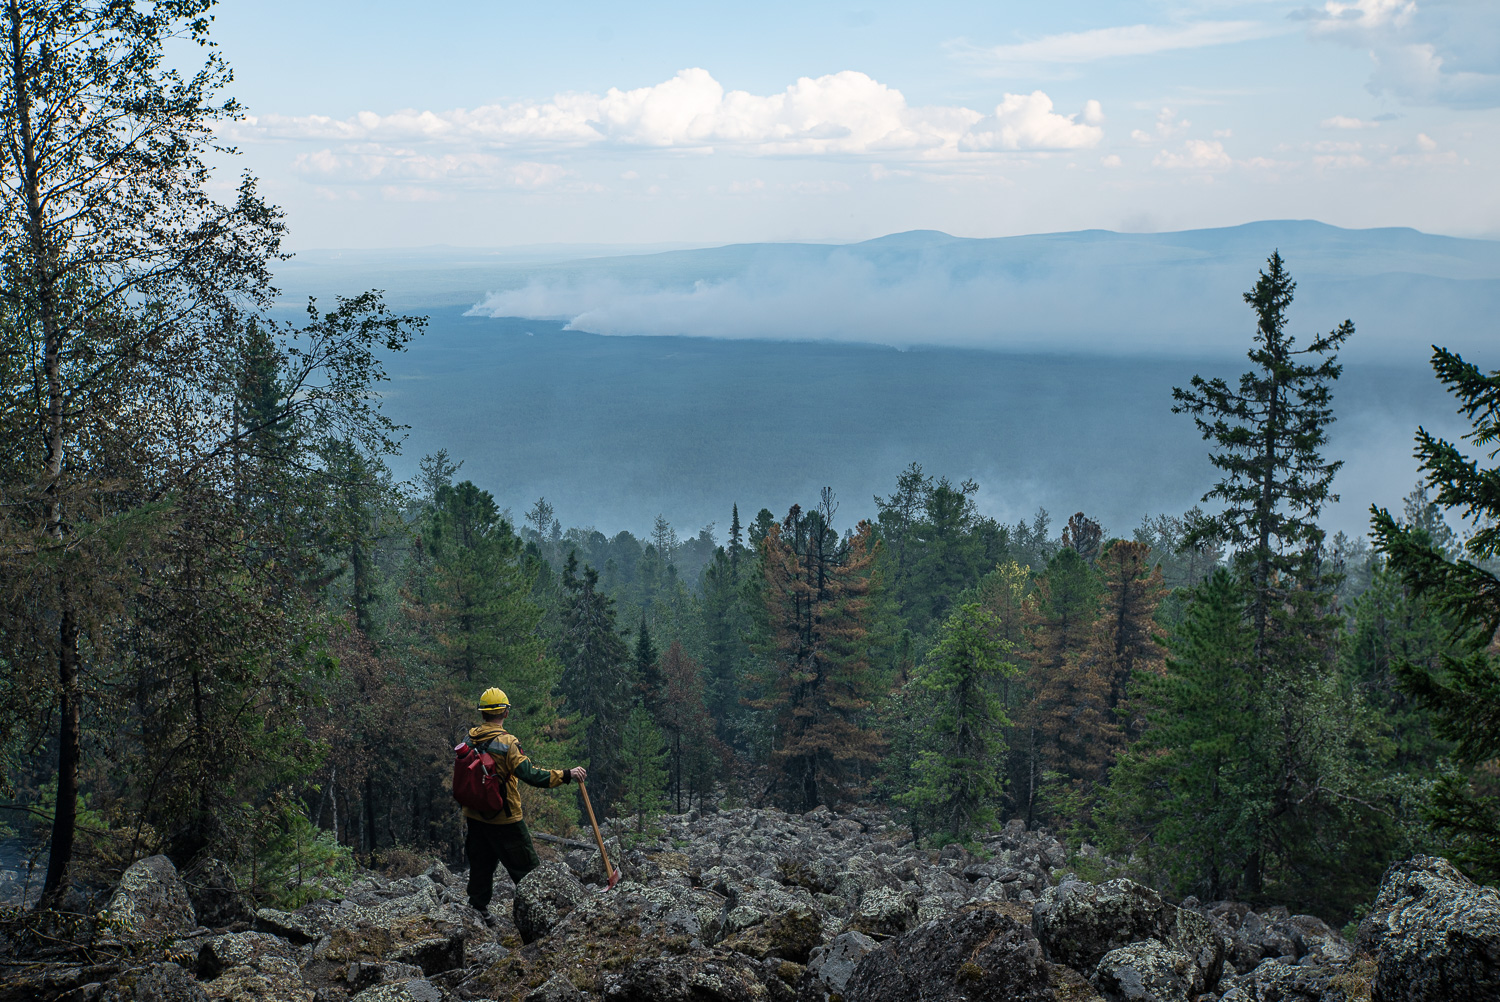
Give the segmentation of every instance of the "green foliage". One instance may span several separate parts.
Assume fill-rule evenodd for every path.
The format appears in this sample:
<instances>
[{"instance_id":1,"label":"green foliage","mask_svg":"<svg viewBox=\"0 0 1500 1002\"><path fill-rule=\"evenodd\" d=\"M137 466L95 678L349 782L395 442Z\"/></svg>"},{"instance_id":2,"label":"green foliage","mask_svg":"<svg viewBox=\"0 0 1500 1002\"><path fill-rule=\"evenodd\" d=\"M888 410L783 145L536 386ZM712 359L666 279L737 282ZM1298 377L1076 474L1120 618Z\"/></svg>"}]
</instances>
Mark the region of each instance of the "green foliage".
<instances>
[{"instance_id":1,"label":"green foliage","mask_svg":"<svg viewBox=\"0 0 1500 1002\"><path fill-rule=\"evenodd\" d=\"M1330 385L1342 374L1336 352L1355 331L1349 320L1299 350L1286 328L1295 285L1278 253L1273 253L1255 286L1243 298L1257 313L1256 344L1247 354L1255 369L1242 375L1235 390L1221 378L1192 377L1190 389L1174 388L1174 413L1190 413L1203 438L1215 442L1209 459L1224 475L1202 499L1223 501L1223 511L1191 528L1183 541L1189 546L1223 540L1242 551L1249 563L1250 607L1258 659L1269 658L1268 629L1287 599L1290 581L1305 585L1318 574L1324 533L1316 521L1324 505L1338 499L1330 488L1341 461L1327 462L1321 454L1333 416Z\"/></svg>"},{"instance_id":2,"label":"green foliage","mask_svg":"<svg viewBox=\"0 0 1500 1002\"><path fill-rule=\"evenodd\" d=\"M1245 620L1245 596L1226 571L1220 570L1197 589L1176 634L1170 639L1166 675L1143 681L1148 724L1145 733L1114 768L1104 810L1106 849L1121 853L1145 850L1155 867L1169 875L1179 892L1201 892L1207 901L1224 897L1233 888L1256 847L1268 754L1263 744L1259 686L1252 670L1253 636Z\"/></svg>"},{"instance_id":3,"label":"green foliage","mask_svg":"<svg viewBox=\"0 0 1500 1002\"><path fill-rule=\"evenodd\" d=\"M619 817L631 819L636 838L642 838L657 831L656 820L669 805L666 793L668 775L666 765L668 751L663 742L662 735L644 708L635 706L626 721L621 738L618 795L614 803L614 810Z\"/></svg>"},{"instance_id":4,"label":"green foliage","mask_svg":"<svg viewBox=\"0 0 1500 1002\"><path fill-rule=\"evenodd\" d=\"M1460 861L1484 880L1500 878L1500 784L1494 762L1500 755L1500 662L1490 649L1500 622L1500 581L1490 564L1500 551L1500 467L1483 468L1454 445L1419 428L1416 451L1428 486L1436 492L1436 504L1458 510L1477 525L1458 554L1451 553L1451 542L1412 520L1401 525L1386 510L1372 507L1372 528L1377 547L1414 596L1424 601L1449 622L1452 649L1439 652L1438 664L1407 656L1395 660L1395 670L1404 690L1432 712L1437 735L1453 743L1464 774L1441 779L1429 815L1437 829L1455 841ZM1500 440L1500 372L1486 374L1450 351L1435 347L1431 363L1438 377L1460 401L1459 411L1472 422L1472 430L1463 437L1482 450ZM1487 459L1495 460L1500 448L1488 448Z\"/></svg>"},{"instance_id":5,"label":"green foliage","mask_svg":"<svg viewBox=\"0 0 1500 1002\"><path fill-rule=\"evenodd\" d=\"M237 867L236 879L259 902L273 908L292 910L312 900L338 895L337 882L352 873L354 866L353 852L347 847L340 845L332 833L315 827L295 798L282 792L257 808L247 804L242 806L241 813L249 828L249 854Z\"/></svg>"},{"instance_id":6,"label":"green foliage","mask_svg":"<svg viewBox=\"0 0 1500 1002\"><path fill-rule=\"evenodd\" d=\"M907 772L907 788L895 800L910 811L912 827L943 841L964 841L993 822L996 804L1003 789L1003 773L992 765L1005 755L1004 729L1010 724L997 691L997 679L1017 673L1014 665L1003 659L1012 645L996 637L997 619L975 602L953 611L939 630L937 643L914 673L903 694L915 756L895 766Z\"/></svg>"}]
</instances>

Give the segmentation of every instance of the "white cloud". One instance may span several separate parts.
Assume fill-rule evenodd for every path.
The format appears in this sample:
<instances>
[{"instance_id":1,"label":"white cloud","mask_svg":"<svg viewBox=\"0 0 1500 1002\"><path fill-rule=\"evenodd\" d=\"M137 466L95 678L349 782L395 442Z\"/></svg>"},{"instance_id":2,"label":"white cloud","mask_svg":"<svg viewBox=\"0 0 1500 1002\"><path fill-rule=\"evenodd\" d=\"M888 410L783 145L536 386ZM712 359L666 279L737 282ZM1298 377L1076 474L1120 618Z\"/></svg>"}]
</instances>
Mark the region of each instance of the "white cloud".
<instances>
[{"instance_id":1,"label":"white cloud","mask_svg":"<svg viewBox=\"0 0 1500 1002\"><path fill-rule=\"evenodd\" d=\"M1101 159L1101 165L1108 169L1112 169L1119 168L1122 164L1122 158L1118 155L1112 154L1106 156Z\"/></svg>"},{"instance_id":2,"label":"white cloud","mask_svg":"<svg viewBox=\"0 0 1500 1002\"><path fill-rule=\"evenodd\" d=\"M1421 4L1408 0L1327 0L1321 8L1300 11L1297 16L1308 22L1309 35L1369 51L1375 67L1366 87L1375 95L1387 95L1411 104L1462 107L1500 107L1500 4L1459 0L1425 0Z\"/></svg>"},{"instance_id":3,"label":"white cloud","mask_svg":"<svg viewBox=\"0 0 1500 1002\"><path fill-rule=\"evenodd\" d=\"M1195 140L1186 140L1183 145L1181 152L1160 151L1153 160L1153 165L1162 168L1201 171L1212 171L1225 170L1232 166L1232 160L1225 151L1222 143L1217 141Z\"/></svg>"},{"instance_id":4,"label":"white cloud","mask_svg":"<svg viewBox=\"0 0 1500 1002\"><path fill-rule=\"evenodd\" d=\"M983 47L964 42L951 43L950 48L961 57L990 64L996 72L1028 72L1034 66L1080 64L1109 59L1151 55L1174 50L1194 49L1265 38L1287 33L1285 25L1255 21L1204 21L1178 25L1129 25L1052 35L1021 43Z\"/></svg>"},{"instance_id":5,"label":"white cloud","mask_svg":"<svg viewBox=\"0 0 1500 1002\"><path fill-rule=\"evenodd\" d=\"M1320 127L1324 129L1343 130L1357 130L1377 128L1380 122L1368 121L1355 117L1337 115L1323 119L1320 123Z\"/></svg>"},{"instance_id":6,"label":"white cloud","mask_svg":"<svg viewBox=\"0 0 1500 1002\"><path fill-rule=\"evenodd\" d=\"M1054 112L1052 100L1043 92L1038 90L1029 95L1007 95L992 115L975 123L959 140L959 149L966 151L1058 149L1074 149L1095 146L1102 137L1102 129L1095 125L1078 123L1075 116L1064 116ZM1095 102L1090 102L1095 105L1094 114L1102 117Z\"/></svg>"},{"instance_id":7,"label":"white cloud","mask_svg":"<svg viewBox=\"0 0 1500 1002\"><path fill-rule=\"evenodd\" d=\"M763 95L727 90L705 70L694 67L656 85L630 90L611 89L604 94L565 93L543 102L529 101L442 112L403 110L384 116L365 111L343 121L321 116L288 117L272 115L248 118L229 130L240 141L307 140L378 144L382 155L394 156L390 148L434 145L463 150L541 153L601 147L709 152L724 150L746 155L793 156L894 156L941 159L976 151L1073 149L1095 145L1102 136L1103 112L1097 101L1089 101L1080 114L1058 114L1045 92L1005 96L990 115L961 106L910 107L902 93L857 71L800 79L780 93ZM317 164L299 159L299 169L319 169Z\"/></svg>"}]
</instances>

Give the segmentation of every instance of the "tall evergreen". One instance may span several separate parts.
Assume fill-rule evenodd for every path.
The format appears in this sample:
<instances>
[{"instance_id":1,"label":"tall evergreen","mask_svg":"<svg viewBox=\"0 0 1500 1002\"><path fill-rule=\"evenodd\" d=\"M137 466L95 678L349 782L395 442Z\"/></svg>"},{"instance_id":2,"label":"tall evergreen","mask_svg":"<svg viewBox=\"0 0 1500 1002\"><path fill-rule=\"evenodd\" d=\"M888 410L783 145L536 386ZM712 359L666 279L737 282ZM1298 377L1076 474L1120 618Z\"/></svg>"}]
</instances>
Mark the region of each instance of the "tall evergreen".
<instances>
[{"instance_id":1,"label":"tall evergreen","mask_svg":"<svg viewBox=\"0 0 1500 1002\"><path fill-rule=\"evenodd\" d=\"M1395 667L1403 687L1433 712L1438 735L1452 742L1463 772L1446 777L1437 788L1431 816L1438 829L1457 843L1461 859L1479 875L1492 880L1500 876L1500 783L1485 765L1500 757L1500 661L1493 653L1494 638L1500 627L1500 578L1493 569L1500 552L1500 467L1485 467L1450 442L1418 428L1416 454L1437 505L1458 510L1476 526L1456 556L1445 551L1431 533L1416 525L1398 523L1386 509L1372 507L1372 531L1378 548L1416 596L1428 603L1451 624L1453 650L1441 652L1438 666L1415 658L1399 658ZM1439 379L1459 401L1459 410L1473 426L1464 437L1493 461L1500 452L1500 371L1486 373L1457 354L1435 346L1431 363Z\"/></svg>"},{"instance_id":2,"label":"tall evergreen","mask_svg":"<svg viewBox=\"0 0 1500 1002\"><path fill-rule=\"evenodd\" d=\"M669 805L666 794L668 749L664 745L661 733L645 709L639 706L632 708L621 730L617 785L618 792L613 803L616 814L630 823L638 837L654 831L656 820Z\"/></svg>"},{"instance_id":3,"label":"tall evergreen","mask_svg":"<svg viewBox=\"0 0 1500 1002\"><path fill-rule=\"evenodd\" d=\"M1243 591L1222 568L1194 591L1183 621L1169 641L1165 675L1142 680L1148 722L1144 733L1113 770L1104 812L1106 837L1112 850L1137 852L1144 848L1155 865L1168 875L1179 893L1193 893L1212 901L1237 891L1242 872L1257 850L1266 773L1271 758L1264 746L1260 673L1252 671L1254 636L1247 619Z\"/></svg>"},{"instance_id":4,"label":"tall evergreen","mask_svg":"<svg viewBox=\"0 0 1500 1002\"><path fill-rule=\"evenodd\" d=\"M995 684L999 677L1015 673L1016 667L1004 659L1010 645L996 636L998 624L978 603L969 603L952 613L939 629L937 643L914 673L902 696L909 715L903 725L913 730L915 758L893 764L906 772L906 790L895 798L913 814L913 828L944 840L962 840L993 822L1005 775L993 765L1005 755L1004 732L1009 723Z\"/></svg>"},{"instance_id":5,"label":"tall evergreen","mask_svg":"<svg viewBox=\"0 0 1500 1002\"><path fill-rule=\"evenodd\" d=\"M750 703L774 720L774 741L770 757L773 796L789 807L806 811L817 805L842 802L866 784L881 743L868 714L880 690L869 661L869 596L875 547L873 527L862 521L848 540L840 540L831 523L833 508L831 492L825 491L819 510L807 514L795 505L781 524L771 527L761 545L768 638L767 660L757 672L758 697Z\"/></svg>"},{"instance_id":6,"label":"tall evergreen","mask_svg":"<svg viewBox=\"0 0 1500 1002\"><path fill-rule=\"evenodd\" d=\"M1355 331L1350 320L1299 348L1286 328L1295 285L1278 252L1272 254L1253 289L1243 295L1256 314L1255 346L1247 354L1254 366L1233 389L1221 378L1193 377L1189 389L1173 388L1174 413L1190 413L1203 438L1215 443L1209 459L1224 475L1202 499L1222 501L1224 510L1191 530L1185 542L1191 547L1205 539L1223 539L1240 551L1247 563L1257 662L1265 668L1276 633L1285 633L1278 658L1284 659L1304 656L1296 628L1277 630L1278 611L1297 600L1293 593L1317 587L1324 535L1317 520L1324 506L1339 499L1330 486L1343 462L1326 460L1322 454L1333 417L1330 387L1342 372L1336 353Z\"/></svg>"},{"instance_id":7,"label":"tall evergreen","mask_svg":"<svg viewBox=\"0 0 1500 1002\"><path fill-rule=\"evenodd\" d=\"M615 622L614 601L598 588L598 572L586 565L580 576L576 558L571 554L562 574L567 593L556 646L564 668L560 687L568 706L577 711L582 720L584 745L592 775L605 803L612 803L619 793L622 773L622 734L632 706L635 682L632 655Z\"/></svg>"}]
</instances>

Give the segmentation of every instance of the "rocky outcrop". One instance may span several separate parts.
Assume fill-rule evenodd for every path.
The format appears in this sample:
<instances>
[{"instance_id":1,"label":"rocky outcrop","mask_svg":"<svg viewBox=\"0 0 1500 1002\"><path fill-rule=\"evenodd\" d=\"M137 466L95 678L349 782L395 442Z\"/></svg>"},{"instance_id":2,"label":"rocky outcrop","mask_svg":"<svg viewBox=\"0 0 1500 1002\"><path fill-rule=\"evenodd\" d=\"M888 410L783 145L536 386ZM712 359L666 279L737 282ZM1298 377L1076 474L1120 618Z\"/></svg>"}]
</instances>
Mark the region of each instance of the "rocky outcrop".
<instances>
[{"instance_id":1,"label":"rocky outcrop","mask_svg":"<svg viewBox=\"0 0 1500 1002\"><path fill-rule=\"evenodd\" d=\"M1222 972L1228 943L1208 919L1196 913L1167 903L1158 892L1125 878L1097 885L1071 879L1047 890L1033 910L1033 927L1050 960L1082 972L1094 972L1108 952L1153 940L1186 956L1196 970L1191 980L1197 991L1214 988Z\"/></svg>"},{"instance_id":2,"label":"rocky outcrop","mask_svg":"<svg viewBox=\"0 0 1500 1002\"><path fill-rule=\"evenodd\" d=\"M932 1002L958 1002L969 999L1003 999L1015 1002L1051 1002L1053 995L1041 946L1032 930L991 903L968 907L949 919L927 921L899 939L888 942L863 956L842 992L843 999L864 1002L905 1002L918 998Z\"/></svg>"},{"instance_id":3,"label":"rocky outcrop","mask_svg":"<svg viewBox=\"0 0 1500 1002\"><path fill-rule=\"evenodd\" d=\"M551 863L542 865L525 875L515 889L512 917L523 943L529 943L546 934L584 899L587 893L582 884L564 864Z\"/></svg>"},{"instance_id":4,"label":"rocky outcrop","mask_svg":"<svg viewBox=\"0 0 1500 1002\"><path fill-rule=\"evenodd\" d=\"M1476 1002L1500 998L1500 890L1475 884L1444 859L1422 855L1391 867L1384 876L1374 906L1359 928L1357 946L1375 955L1377 967L1372 990L1372 1002Z\"/></svg>"},{"instance_id":5,"label":"rocky outcrop","mask_svg":"<svg viewBox=\"0 0 1500 1002\"><path fill-rule=\"evenodd\" d=\"M197 920L188 889L172 863L165 855L155 855L138 861L127 868L107 907L107 914L114 924L118 935L125 939L145 940L182 935L196 927Z\"/></svg>"},{"instance_id":6,"label":"rocky outcrop","mask_svg":"<svg viewBox=\"0 0 1500 1002\"><path fill-rule=\"evenodd\" d=\"M657 842L620 848L620 869L630 876L606 892L596 851L538 846L545 863L513 889L512 923L500 898L488 924L465 903L465 876L436 863L422 874L396 879L368 872L293 910L263 909L226 925L194 926L199 914L219 922L233 914L235 891L211 866L192 870L186 886L162 859L141 861L114 895L133 939L115 941L113 962L19 971L0 977L0 1002L64 997L110 1002L159 997L174 1002L245 998L289 1002L571 1002L642 999L795 1002L1006 999L1067 1002L1356 1002L1403 1000L1500 998L1495 980L1500 901L1495 890L1472 885L1442 860L1418 859L1391 869L1356 949L1320 919L1274 907L1227 902L1170 901L1131 880L1083 881L1062 869L1070 859L1052 836L1014 824L984 838L983 849L924 849L877 810L820 811L798 816L771 810L740 810L666 818ZM1110 866L1095 854L1090 872Z\"/></svg>"},{"instance_id":7,"label":"rocky outcrop","mask_svg":"<svg viewBox=\"0 0 1500 1002\"><path fill-rule=\"evenodd\" d=\"M797 998L803 1002L828 1002L832 995L844 996L849 979L864 956L877 948L879 944L873 939L857 931L852 930L841 934L828 943L815 949L810 956L803 976L797 988Z\"/></svg>"},{"instance_id":8,"label":"rocky outcrop","mask_svg":"<svg viewBox=\"0 0 1500 1002\"><path fill-rule=\"evenodd\" d=\"M1091 979L1091 983L1106 1002L1191 1002L1203 989L1202 973L1192 959L1180 950L1154 938L1109 951L1100 961Z\"/></svg>"},{"instance_id":9,"label":"rocky outcrop","mask_svg":"<svg viewBox=\"0 0 1500 1002\"><path fill-rule=\"evenodd\" d=\"M735 954L712 953L705 955L691 955L643 960L631 964L619 978L613 980L602 993L606 1002L762 1002L771 998L771 994L756 968L745 958Z\"/></svg>"}]
</instances>

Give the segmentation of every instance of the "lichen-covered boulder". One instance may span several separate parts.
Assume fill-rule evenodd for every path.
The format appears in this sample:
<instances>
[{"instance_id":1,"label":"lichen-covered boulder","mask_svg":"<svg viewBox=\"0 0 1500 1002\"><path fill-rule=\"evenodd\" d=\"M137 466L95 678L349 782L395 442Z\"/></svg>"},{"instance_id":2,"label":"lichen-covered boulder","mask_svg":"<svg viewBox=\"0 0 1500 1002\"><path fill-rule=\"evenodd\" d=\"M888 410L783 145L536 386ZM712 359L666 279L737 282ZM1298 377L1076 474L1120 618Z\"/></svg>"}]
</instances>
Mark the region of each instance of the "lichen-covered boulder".
<instances>
[{"instance_id":1,"label":"lichen-covered boulder","mask_svg":"<svg viewBox=\"0 0 1500 1002\"><path fill-rule=\"evenodd\" d=\"M1102 998L1110 1002L1190 1002L1203 990L1202 975L1194 961L1180 950L1154 938L1112 950L1101 959L1090 981Z\"/></svg>"},{"instance_id":2,"label":"lichen-covered boulder","mask_svg":"<svg viewBox=\"0 0 1500 1002\"><path fill-rule=\"evenodd\" d=\"M619 977L608 984L604 993L605 1002L762 1002L771 998L770 993L750 960L740 955L715 951L641 960L629 965Z\"/></svg>"},{"instance_id":3,"label":"lichen-covered boulder","mask_svg":"<svg viewBox=\"0 0 1500 1002\"><path fill-rule=\"evenodd\" d=\"M413 965L429 976L464 967L465 930L456 926L451 928L444 934L422 937L398 943L385 959L399 963Z\"/></svg>"},{"instance_id":4,"label":"lichen-covered boulder","mask_svg":"<svg viewBox=\"0 0 1500 1002\"><path fill-rule=\"evenodd\" d=\"M849 928L870 935L894 936L906 933L917 921L917 898L911 893L878 886L864 895L849 922Z\"/></svg>"},{"instance_id":5,"label":"lichen-covered boulder","mask_svg":"<svg viewBox=\"0 0 1500 1002\"><path fill-rule=\"evenodd\" d=\"M587 897L588 892L567 867L559 863L545 863L526 875L516 887L513 903L513 921L524 943L530 943L546 934L565 916Z\"/></svg>"},{"instance_id":6,"label":"lichen-covered boulder","mask_svg":"<svg viewBox=\"0 0 1500 1002\"><path fill-rule=\"evenodd\" d=\"M827 1002L834 993L843 996L847 984L859 962L868 953L878 948L878 943L873 939L857 931L851 930L838 935L828 943L813 950L807 962L806 969L797 987L798 1002Z\"/></svg>"},{"instance_id":7,"label":"lichen-covered boulder","mask_svg":"<svg viewBox=\"0 0 1500 1002\"><path fill-rule=\"evenodd\" d=\"M845 1002L904 1002L919 998L927 1002L957 1002L968 999L1003 999L1009 1002L1052 1002L1048 968L1040 945L1032 930L1008 916L997 905L971 906L950 919L927 921L899 939L886 942L861 959L841 994Z\"/></svg>"},{"instance_id":8,"label":"lichen-covered boulder","mask_svg":"<svg viewBox=\"0 0 1500 1002\"><path fill-rule=\"evenodd\" d=\"M1221 974L1228 944L1205 916L1168 904L1156 891L1127 879L1115 879L1101 885L1069 880L1046 890L1033 909L1033 927L1050 960L1080 971L1093 971L1108 951L1155 938L1189 956L1197 967L1206 990L1215 987Z\"/></svg>"},{"instance_id":9,"label":"lichen-covered boulder","mask_svg":"<svg viewBox=\"0 0 1500 1002\"><path fill-rule=\"evenodd\" d=\"M523 998L523 1002L586 1002L586 996L563 975L559 973L554 975L541 985L527 993Z\"/></svg>"},{"instance_id":10,"label":"lichen-covered boulder","mask_svg":"<svg viewBox=\"0 0 1500 1002\"><path fill-rule=\"evenodd\" d=\"M301 944L318 941L325 933L325 925L309 914L291 913L269 908L262 908L256 911L251 926L252 930L272 934L286 939L294 943Z\"/></svg>"},{"instance_id":11,"label":"lichen-covered boulder","mask_svg":"<svg viewBox=\"0 0 1500 1002\"><path fill-rule=\"evenodd\" d=\"M1321 963L1340 964L1347 962L1353 955L1353 948L1342 936L1320 919L1310 915L1294 915L1279 925L1291 941L1299 959L1311 956Z\"/></svg>"},{"instance_id":12,"label":"lichen-covered boulder","mask_svg":"<svg viewBox=\"0 0 1500 1002\"><path fill-rule=\"evenodd\" d=\"M1293 965L1277 959L1266 959L1251 972L1234 977L1221 997L1220 1002L1357 1002L1367 998L1368 981L1357 972L1344 971L1334 967Z\"/></svg>"},{"instance_id":13,"label":"lichen-covered boulder","mask_svg":"<svg viewBox=\"0 0 1500 1002\"><path fill-rule=\"evenodd\" d=\"M196 967L198 978L213 979L230 969L242 966L256 967L261 965L269 958L279 958L296 961L296 950L281 938L263 932L226 933L213 937L202 944L197 955Z\"/></svg>"},{"instance_id":14,"label":"lichen-covered boulder","mask_svg":"<svg viewBox=\"0 0 1500 1002\"><path fill-rule=\"evenodd\" d=\"M821 919L813 909L803 905L797 905L756 925L745 928L724 940L721 945L725 948L759 958L773 956L800 964L805 964L813 950L821 945L823 938L823 927Z\"/></svg>"},{"instance_id":15,"label":"lichen-covered boulder","mask_svg":"<svg viewBox=\"0 0 1500 1002\"><path fill-rule=\"evenodd\" d=\"M351 997L351 1002L444 1002L444 993L436 986L429 981L418 977L403 981L397 981L368 988Z\"/></svg>"},{"instance_id":16,"label":"lichen-covered boulder","mask_svg":"<svg viewBox=\"0 0 1500 1002\"><path fill-rule=\"evenodd\" d=\"M420 968L410 964L395 962L367 962L353 961L344 968L344 982L349 993L356 993L377 985L422 978L424 973Z\"/></svg>"},{"instance_id":17,"label":"lichen-covered boulder","mask_svg":"<svg viewBox=\"0 0 1500 1002\"><path fill-rule=\"evenodd\" d=\"M1475 884L1441 857L1418 856L1388 868L1370 913L1361 924L1357 941L1361 950L1375 953L1377 970L1372 988L1372 1002L1467 1002L1500 998L1500 890Z\"/></svg>"},{"instance_id":18,"label":"lichen-covered boulder","mask_svg":"<svg viewBox=\"0 0 1500 1002\"><path fill-rule=\"evenodd\" d=\"M141 971L125 975L105 985L95 998L97 1002L208 1002L209 995L190 973L175 963L156 963ZM86 990L78 993L85 996Z\"/></svg>"},{"instance_id":19,"label":"lichen-covered boulder","mask_svg":"<svg viewBox=\"0 0 1500 1002\"><path fill-rule=\"evenodd\" d=\"M197 920L187 887L171 861L164 855L155 855L135 862L125 871L108 905L107 911L110 918L118 922L118 933L122 938L142 940L182 935L197 927Z\"/></svg>"}]
</instances>

